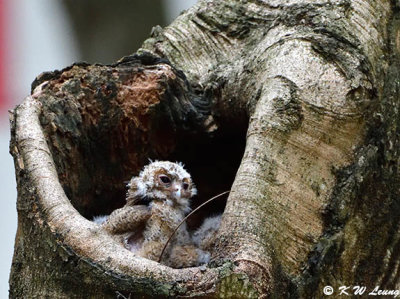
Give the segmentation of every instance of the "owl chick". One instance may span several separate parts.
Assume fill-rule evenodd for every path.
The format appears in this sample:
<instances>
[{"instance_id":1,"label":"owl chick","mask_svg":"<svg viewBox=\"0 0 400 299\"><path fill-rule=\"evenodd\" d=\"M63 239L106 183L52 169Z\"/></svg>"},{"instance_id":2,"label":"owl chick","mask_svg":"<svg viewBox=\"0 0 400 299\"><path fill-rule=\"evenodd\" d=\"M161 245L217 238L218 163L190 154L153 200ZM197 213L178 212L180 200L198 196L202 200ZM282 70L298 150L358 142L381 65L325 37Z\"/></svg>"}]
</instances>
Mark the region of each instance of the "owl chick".
<instances>
[{"instance_id":1,"label":"owl chick","mask_svg":"<svg viewBox=\"0 0 400 299\"><path fill-rule=\"evenodd\" d=\"M196 188L189 173L184 169L182 163L174 163L167 161L155 161L144 167L138 176L132 178L128 184L127 202L124 207L113 212L102 225L105 229L114 234L121 236L125 247L137 255L153 260L158 261L165 244L176 228L190 210L190 200L197 192ZM175 268L179 268L199 265L207 261L209 255L194 245L185 222L173 236L163 256L162 263Z\"/></svg>"},{"instance_id":2,"label":"owl chick","mask_svg":"<svg viewBox=\"0 0 400 299\"><path fill-rule=\"evenodd\" d=\"M192 240L196 247L201 249L205 252L211 252L216 239L218 230L220 226L222 215L216 215L205 219L201 225L192 235Z\"/></svg>"}]
</instances>

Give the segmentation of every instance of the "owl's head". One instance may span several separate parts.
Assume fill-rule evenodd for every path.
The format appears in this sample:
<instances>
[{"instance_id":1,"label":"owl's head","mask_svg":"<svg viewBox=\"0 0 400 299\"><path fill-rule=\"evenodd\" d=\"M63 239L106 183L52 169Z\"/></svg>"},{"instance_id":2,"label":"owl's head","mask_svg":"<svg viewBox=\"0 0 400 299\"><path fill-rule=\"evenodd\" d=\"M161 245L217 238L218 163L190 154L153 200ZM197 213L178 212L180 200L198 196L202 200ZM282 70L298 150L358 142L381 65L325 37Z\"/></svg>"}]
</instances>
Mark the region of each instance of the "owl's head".
<instances>
[{"instance_id":1,"label":"owl's head","mask_svg":"<svg viewBox=\"0 0 400 299\"><path fill-rule=\"evenodd\" d=\"M181 163L175 163L167 161L155 161L144 167L144 168L137 177L132 178L128 185L128 195L127 200L133 200L135 201L145 197L150 200L163 201L170 205L179 205L185 208L189 206L189 199L198 193L192 180L190 174L186 171Z\"/></svg>"}]
</instances>

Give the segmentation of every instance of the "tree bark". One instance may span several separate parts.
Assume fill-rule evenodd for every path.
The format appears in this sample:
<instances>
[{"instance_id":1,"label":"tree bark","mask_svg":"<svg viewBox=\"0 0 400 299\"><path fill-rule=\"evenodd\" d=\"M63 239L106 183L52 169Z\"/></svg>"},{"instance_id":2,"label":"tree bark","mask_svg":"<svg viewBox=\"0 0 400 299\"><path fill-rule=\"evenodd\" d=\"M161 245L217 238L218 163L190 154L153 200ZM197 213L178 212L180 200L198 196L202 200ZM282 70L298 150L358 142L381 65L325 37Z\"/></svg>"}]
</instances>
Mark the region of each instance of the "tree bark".
<instances>
[{"instance_id":1,"label":"tree bark","mask_svg":"<svg viewBox=\"0 0 400 299\"><path fill-rule=\"evenodd\" d=\"M400 25L398 4L390 0L284 1L209 1L201 1L165 29L155 28L138 53L107 66L78 64L58 72L42 74L33 82L32 93L11 115L12 130L11 151L14 157L18 187L18 227L10 283L10 297L87 297L106 298L122 294L136 297L173 296L244 297L322 297L325 286L331 286L337 296L340 286L366 286L368 292L378 286L382 289L400 289L399 274L400 234L399 77ZM192 224L193 228L205 216L223 208L223 216L211 262L205 267L173 269L133 255L115 242L109 234L87 219L122 206L124 201L123 181L139 171L149 158L184 161L191 172L201 194L194 205L227 188L231 191L225 207L221 204L208 207Z\"/></svg>"}]
</instances>

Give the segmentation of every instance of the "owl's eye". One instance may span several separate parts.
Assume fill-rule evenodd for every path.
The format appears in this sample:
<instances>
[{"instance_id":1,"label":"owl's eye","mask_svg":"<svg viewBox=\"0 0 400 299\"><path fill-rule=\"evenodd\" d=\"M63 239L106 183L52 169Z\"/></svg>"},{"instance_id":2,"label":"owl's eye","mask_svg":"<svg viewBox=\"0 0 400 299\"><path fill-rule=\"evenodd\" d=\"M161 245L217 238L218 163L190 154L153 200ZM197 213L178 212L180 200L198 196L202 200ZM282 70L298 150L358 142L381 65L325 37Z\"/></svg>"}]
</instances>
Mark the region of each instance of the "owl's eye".
<instances>
[{"instance_id":1,"label":"owl's eye","mask_svg":"<svg viewBox=\"0 0 400 299\"><path fill-rule=\"evenodd\" d=\"M187 190L189 188L189 184L187 183L183 183L182 186L184 190Z\"/></svg>"},{"instance_id":2,"label":"owl's eye","mask_svg":"<svg viewBox=\"0 0 400 299\"><path fill-rule=\"evenodd\" d=\"M167 184L171 183L171 181L169 177L164 175L162 175L159 177L162 183Z\"/></svg>"}]
</instances>

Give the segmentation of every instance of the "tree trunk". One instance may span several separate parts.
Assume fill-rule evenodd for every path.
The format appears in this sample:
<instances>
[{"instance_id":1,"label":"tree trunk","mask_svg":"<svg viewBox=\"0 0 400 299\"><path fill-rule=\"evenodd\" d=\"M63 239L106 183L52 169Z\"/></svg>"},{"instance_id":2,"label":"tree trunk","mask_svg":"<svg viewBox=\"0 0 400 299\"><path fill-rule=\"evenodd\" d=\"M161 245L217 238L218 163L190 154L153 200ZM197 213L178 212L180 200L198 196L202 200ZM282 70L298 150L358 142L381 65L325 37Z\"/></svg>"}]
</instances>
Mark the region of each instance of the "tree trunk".
<instances>
[{"instance_id":1,"label":"tree trunk","mask_svg":"<svg viewBox=\"0 0 400 299\"><path fill-rule=\"evenodd\" d=\"M106 298L119 295L138 297L204 296L213 297L322 297L330 285L337 296L340 286L366 286L369 293L378 285L380 289L393 290L399 288L400 220L399 98L400 94L400 10L395 1L383 0L291 1L275 0L257 1L209 0L200 2L165 29L156 28L137 54L127 57L112 65L75 65L58 72L41 74L33 83L32 94L11 115L12 130L11 151L14 157L18 187L18 228L10 281L11 297L85 297ZM206 216L220 210L224 211L211 262L205 267L174 269L134 256L88 219L95 215L108 213L124 204L124 182L141 169L149 158L184 161L201 193L194 205L225 189L232 190L227 201L208 207L190 223L194 228Z\"/></svg>"}]
</instances>

